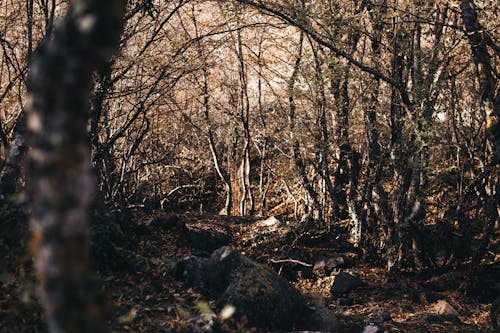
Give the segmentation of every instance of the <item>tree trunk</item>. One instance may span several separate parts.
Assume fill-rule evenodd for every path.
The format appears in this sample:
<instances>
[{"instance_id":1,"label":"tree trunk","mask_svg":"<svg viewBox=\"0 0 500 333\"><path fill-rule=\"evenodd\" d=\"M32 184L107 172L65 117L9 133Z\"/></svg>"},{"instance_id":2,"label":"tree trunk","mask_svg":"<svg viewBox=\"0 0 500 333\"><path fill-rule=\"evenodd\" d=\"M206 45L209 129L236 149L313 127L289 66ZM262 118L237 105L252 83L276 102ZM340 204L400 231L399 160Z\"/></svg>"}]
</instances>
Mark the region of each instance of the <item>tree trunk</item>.
<instances>
[{"instance_id":1,"label":"tree trunk","mask_svg":"<svg viewBox=\"0 0 500 333\"><path fill-rule=\"evenodd\" d=\"M208 65L203 54L202 44L198 38L197 49L198 55L203 62L202 73L202 80L201 84L202 86L203 106L206 131L208 138L209 147L214 164L215 169L218 176L224 184L224 188L226 193L226 198L224 208L224 213L231 216L232 210L231 204L232 200L232 190L229 173L221 167L220 155L216 147L213 128L210 118L210 111L209 78L209 74ZM196 38L200 37L197 20L194 11L194 5L192 8L193 14L192 19Z\"/></svg>"},{"instance_id":2,"label":"tree trunk","mask_svg":"<svg viewBox=\"0 0 500 333\"><path fill-rule=\"evenodd\" d=\"M251 139L249 117L250 109L250 102L248 92L248 82L242 43L241 31L238 29L236 33L237 35L237 54L239 62L240 92L240 102L241 112L240 116L242 124L244 142L240 165L239 176L241 180L241 185L240 214L245 217L248 214L252 215L255 207L253 195L250 182L250 173L251 169L250 160L250 141Z\"/></svg>"},{"instance_id":3,"label":"tree trunk","mask_svg":"<svg viewBox=\"0 0 500 333\"><path fill-rule=\"evenodd\" d=\"M301 31L298 48L298 52L292 74L288 83L289 107L289 113L288 117L289 123L289 134L291 147L290 148L293 158L294 166L298 173L302 186L306 192L306 197L312 202L307 205L308 214L310 214L314 220L322 220L322 213L320 204L318 199L318 195L308 178L305 165L300 150L300 144L295 134L295 116L296 108L294 92L294 87L299 71L302 58L302 54L304 34Z\"/></svg>"},{"instance_id":4,"label":"tree trunk","mask_svg":"<svg viewBox=\"0 0 500 333\"><path fill-rule=\"evenodd\" d=\"M331 200L335 200L335 193L334 186L331 179L329 154L330 138L327 121L327 101L325 87L324 77L322 69L322 63L318 54L318 51L310 39L310 43L313 54L315 66L315 81L317 93L316 102L318 109L318 117L317 121L320 140L318 149L319 153L319 163L317 172L321 177L321 192L322 198L321 207L324 208L327 201L326 194L330 196Z\"/></svg>"},{"instance_id":5,"label":"tree trunk","mask_svg":"<svg viewBox=\"0 0 500 333\"><path fill-rule=\"evenodd\" d=\"M50 332L107 332L103 302L91 268L89 254L89 232L87 224L87 210L93 196L95 186L90 159L90 149L86 131L89 109L89 95L92 84L92 72L108 60L116 50L123 23L123 16L126 4L124 0L107 1L87 0L73 0L65 17L58 26L52 39L47 39L33 59L28 85L29 105L27 122L30 133L29 144L28 192L32 206L33 253L38 280L38 290L41 303L46 313Z\"/></svg>"},{"instance_id":6,"label":"tree trunk","mask_svg":"<svg viewBox=\"0 0 500 333\"><path fill-rule=\"evenodd\" d=\"M14 130L14 138L9 148L7 158L0 174L0 192L2 196L8 196L16 193L18 189L18 184L22 175L22 163L27 151L26 134L26 116L24 111L21 112L16 122Z\"/></svg>"},{"instance_id":7,"label":"tree trunk","mask_svg":"<svg viewBox=\"0 0 500 333\"><path fill-rule=\"evenodd\" d=\"M498 46L494 42L487 34L477 19L477 15L471 0L462 0L460 5L461 9L461 15L472 51L472 55L477 68L481 99L485 113L487 137L493 151L495 163L500 163L500 88L497 89L498 81L491 63L491 57L488 51L487 45L498 50Z\"/></svg>"},{"instance_id":8,"label":"tree trunk","mask_svg":"<svg viewBox=\"0 0 500 333\"><path fill-rule=\"evenodd\" d=\"M14 132L14 138L12 143L9 147L6 135L2 129L0 129L0 136L6 149L8 148L8 153L6 157L5 164L1 170L0 177L0 192L2 196L15 194L21 175L22 164L27 150L26 137L26 118L25 111L22 109L16 121ZM27 22L26 26L27 32L27 47L26 60L28 64L32 62L33 48L33 0L26 0L26 6Z\"/></svg>"}]
</instances>

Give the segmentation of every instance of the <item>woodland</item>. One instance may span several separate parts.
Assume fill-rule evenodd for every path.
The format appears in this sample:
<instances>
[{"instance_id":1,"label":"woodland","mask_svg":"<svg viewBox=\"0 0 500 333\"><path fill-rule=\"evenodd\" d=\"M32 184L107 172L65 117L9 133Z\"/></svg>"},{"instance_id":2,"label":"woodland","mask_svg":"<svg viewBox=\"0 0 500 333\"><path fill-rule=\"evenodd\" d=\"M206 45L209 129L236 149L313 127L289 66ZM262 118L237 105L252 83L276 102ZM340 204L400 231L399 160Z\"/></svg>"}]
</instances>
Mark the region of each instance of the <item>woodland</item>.
<instances>
[{"instance_id":1,"label":"woodland","mask_svg":"<svg viewBox=\"0 0 500 333\"><path fill-rule=\"evenodd\" d=\"M205 332L353 332L499 332L500 321L500 3L492 0L0 0L0 332Z\"/></svg>"}]
</instances>

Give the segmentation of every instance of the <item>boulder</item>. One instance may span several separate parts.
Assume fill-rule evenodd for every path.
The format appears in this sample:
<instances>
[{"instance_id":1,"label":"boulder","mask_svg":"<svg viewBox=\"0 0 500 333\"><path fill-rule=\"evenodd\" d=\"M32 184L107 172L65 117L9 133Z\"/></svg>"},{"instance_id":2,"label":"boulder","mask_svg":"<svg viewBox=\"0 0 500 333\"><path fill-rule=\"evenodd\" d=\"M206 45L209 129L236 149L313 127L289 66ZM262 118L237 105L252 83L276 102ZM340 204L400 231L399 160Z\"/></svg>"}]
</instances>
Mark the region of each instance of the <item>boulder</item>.
<instances>
[{"instance_id":1,"label":"boulder","mask_svg":"<svg viewBox=\"0 0 500 333\"><path fill-rule=\"evenodd\" d=\"M362 286L363 282L357 277L348 273L344 272L340 272L335 276L334 281L332 287L330 291L333 295L339 295L348 293L358 287Z\"/></svg>"},{"instance_id":2,"label":"boulder","mask_svg":"<svg viewBox=\"0 0 500 333\"><path fill-rule=\"evenodd\" d=\"M433 307L434 312L438 314L442 315L459 316L458 312L446 301L444 300L440 300L434 304Z\"/></svg>"},{"instance_id":3,"label":"boulder","mask_svg":"<svg viewBox=\"0 0 500 333\"><path fill-rule=\"evenodd\" d=\"M269 218L251 222L249 230L246 233L241 240L242 244L249 246L263 242L272 242L277 237L284 237L291 232L290 226L285 223L283 223L274 216L267 217Z\"/></svg>"},{"instance_id":4,"label":"boulder","mask_svg":"<svg viewBox=\"0 0 500 333\"><path fill-rule=\"evenodd\" d=\"M216 299L216 305L218 310L231 306L235 308L234 317L246 317L250 326L280 331L307 327L311 323L316 320L314 329L318 330L335 331L333 320L336 322L334 313L330 312L326 315L317 313L318 309L313 311L307 307L305 298L283 278L269 268L258 263L246 257L231 247L225 246L213 252L209 258L187 257L180 261L176 268L176 275L197 288ZM321 322L324 327L316 321L321 318Z\"/></svg>"},{"instance_id":5,"label":"boulder","mask_svg":"<svg viewBox=\"0 0 500 333\"><path fill-rule=\"evenodd\" d=\"M314 297L310 302L309 306L312 311L309 318L309 322L307 326L308 329L313 331L320 332L336 332L339 326L338 321L334 312L328 308L325 299L321 297Z\"/></svg>"},{"instance_id":6,"label":"boulder","mask_svg":"<svg viewBox=\"0 0 500 333\"><path fill-rule=\"evenodd\" d=\"M264 229L263 231L273 232L277 230L280 227L281 223L276 217L272 216L269 217L263 220L258 221L255 223L255 227L260 229Z\"/></svg>"},{"instance_id":7,"label":"boulder","mask_svg":"<svg viewBox=\"0 0 500 333\"><path fill-rule=\"evenodd\" d=\"M336 256L321 257L316 260L313 266L313 272L316 276L321 277L329 276L335 268L341 267L345 265L346 261L343 256L338 255Z\"/></svg>"},{"instance_id":8,"label":"boulder","mask_svg":"<svg viewBox=\"0 0 500 333\"><path fill-rule=\"evenodd\" d=\"M184 281L188 284L200 287L205 285L205 278L204 273L208 264L208 260L209 259L195 256L186 256L176 264L174 268L175 274L176 279Z\"/></svg>"}]
</instances>

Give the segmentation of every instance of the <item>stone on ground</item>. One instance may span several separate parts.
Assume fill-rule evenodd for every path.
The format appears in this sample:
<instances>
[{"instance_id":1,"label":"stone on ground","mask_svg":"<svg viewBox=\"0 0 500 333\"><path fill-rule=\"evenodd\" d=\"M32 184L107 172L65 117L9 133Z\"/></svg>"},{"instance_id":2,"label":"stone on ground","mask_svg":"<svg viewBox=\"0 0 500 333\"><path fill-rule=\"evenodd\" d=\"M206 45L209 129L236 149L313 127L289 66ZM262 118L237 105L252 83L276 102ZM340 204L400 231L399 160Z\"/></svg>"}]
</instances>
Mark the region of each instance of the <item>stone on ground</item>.
<instances>
[{"instance_id":1,"label":"stone on ground","mask_svg":"<svg viewBox=\"0 0 500 333\"><path fill-rule=\"evenodd\" d=\"M438 300L433 306L434 312L438 314L443 315L458 316L459 314L456 309L453 308L447 301L443 300Z\"/></svg>"},{"instance_id":2,"label":"stone on ground","mask_svg":"<svg viewBox=\"0 0 500 333\"><path fill-rule=\"evenodd\" d=\"M358 287L362 286L363 282L357 277L348 273L344 272L339 272L335 277L331 290L330 290L333 295L337 295L344 294L348 293Z\"/></svg>"},{"instance_id":3,"label":"stone on ground","mask_svg":"<svg viewBox=\"0 0 500 333\"><path fill-rule=\"evenodd\" d=\"M334 313L326 307L315 307L315 312L307 307L305 298L287 281L271 269L246 257L231 247L225 246L213 252L209 258L187 257L179 262L176 269L177 276L215 298L218 311L228 306L235 307L235 317L245 317L252 326L279 331L295 329L312 329L320 331L336 332L337 322Z\"/></svg>"}]
</instances>

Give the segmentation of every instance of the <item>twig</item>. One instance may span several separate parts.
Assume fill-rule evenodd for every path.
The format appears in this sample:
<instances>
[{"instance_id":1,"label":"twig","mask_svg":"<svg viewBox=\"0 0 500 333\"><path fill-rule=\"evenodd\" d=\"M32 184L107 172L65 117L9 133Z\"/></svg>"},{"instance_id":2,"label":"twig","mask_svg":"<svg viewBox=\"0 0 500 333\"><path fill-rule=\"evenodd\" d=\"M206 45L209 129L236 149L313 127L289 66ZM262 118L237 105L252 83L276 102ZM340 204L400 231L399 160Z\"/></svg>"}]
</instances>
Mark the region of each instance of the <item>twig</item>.
<instances>
[{"instance_id":1,"label":"twig","mask_svg":"<svg viewBox=\"0 0 500 333\"><path fill-rule=\"evenodd\" d=\"M200 187L200 185L192 184L188 185L182 185L175 188L169 192L166 196L167 199L169 197L176 192L181 189L197 187Z\"/></svg>"},{"instance_id":2,"label":"twig","mask_svg":"<svg viewBox=\"0 0 500 333\"><path fill-rule=\"evenodd\" d=\"M280 260L270 259L270 262L273 263L277 264L280 263L293 263L307 267L312 267L313 265L297 260L293 259L282 259Z\"/></svg>"}]
</instances>

